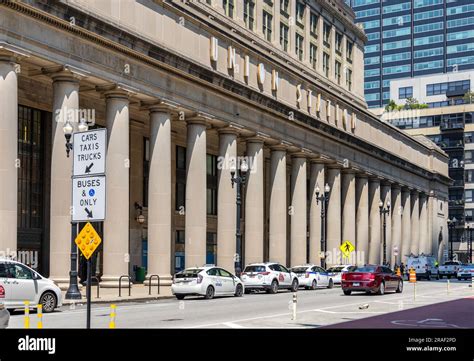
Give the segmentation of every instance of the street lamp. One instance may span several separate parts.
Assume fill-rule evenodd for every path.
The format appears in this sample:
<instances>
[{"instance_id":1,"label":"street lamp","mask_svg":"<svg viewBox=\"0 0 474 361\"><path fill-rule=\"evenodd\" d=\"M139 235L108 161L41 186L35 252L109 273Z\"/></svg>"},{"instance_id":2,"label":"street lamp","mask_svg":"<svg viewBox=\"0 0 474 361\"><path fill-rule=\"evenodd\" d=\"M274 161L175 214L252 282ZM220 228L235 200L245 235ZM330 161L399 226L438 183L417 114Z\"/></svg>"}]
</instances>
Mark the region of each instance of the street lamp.
<instances>
[{"instance_id":1,"label":"street lamp","mask_svg":"<svg viewBox=\"0 0 474 361\"><path fill-rule=\"evenodd\" d=\"M382 217L383 221L383 265L387 265L386 252L386 216L391 213L390 212L390 201L387 201L387 207L386 205L385 209L382 201L380 201L379 204L380 213Z\"/></svg>"},{"instance_id":2,"label":"street lamp","mask_svg":"<svg viewBox=\"0 0 474 361\"><path fill-rule=\"evenodd\" d=\"M318 205L321 200L321 242L320 240L321 248L324 253L324 257L321 264L323 268L326 268L326 263L327 241L327 207L329 199L330 187L326 182L324 189L324 193L321 193L320 190L319 185L317 185L315 190L316 194L316 204Z\"/></svg>"},{"instance_id":3,"label":"street lamp","mask_svg":"<svg viewBox=\"0 0 474 361\"><path fill-rule=\"evenodd\" d=\"M452 262L453 258L453 242L454 230L456 226L457 220L454 216L452 219L448 219L447 224L448 222L449 236L449 241L450 247L449 254L449 258Z\"/></svg>"},{"instance_id":4,"label":"street lamp","mask_svg":"<svg viewBox=\"0 0 474 361\"><path fill-rule=\"evenodd\" d=\"M249 168L247 163L245 159L240 162L240 169L241 170L237 171L235 162L232 160L230 167L232 189L235 183L237 185L236 192L236 203L237 207L236 212L236 254L234 258L234 268L236 276L239 277L241 272L241 253L242 249L241 240L241 224L240 220L242 200L241 192L242 188L245 184L246 180L246 175Z\"/></svg>"},{"instance_id":5,"label":"street lamp","mask_svg":"<svg viewBox=\"0 0 474 361\"><path fill-rule=\"evenodd\" d=\"M77 236L77 223L71 221L71 255L70 253L71 266L69 276L70 274L70 281L68 289L66 293L65 298L69 300L80 300L82 297L78 285L77 258L78 260L77 247L75 243L75 239ZM63 131L65 136L66 142L66 154L68 158L70 153L73 148L71 141L74 129L68 120L63 127ZM80 132L89 130L85 120L81 119L78 126L78 129Z\"/></svg>"}]
</instances>

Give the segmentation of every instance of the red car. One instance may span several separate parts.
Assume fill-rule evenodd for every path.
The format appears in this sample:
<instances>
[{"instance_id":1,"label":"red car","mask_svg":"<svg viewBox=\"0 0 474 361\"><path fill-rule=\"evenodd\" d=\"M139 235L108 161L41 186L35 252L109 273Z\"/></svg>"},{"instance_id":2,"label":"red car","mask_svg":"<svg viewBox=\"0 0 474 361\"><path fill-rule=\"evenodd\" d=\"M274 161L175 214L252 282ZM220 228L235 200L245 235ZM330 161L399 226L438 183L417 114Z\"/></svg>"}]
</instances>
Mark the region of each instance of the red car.
<instances>
[{"instance_id":1,"label":"red car","mask_svg":"<svg viewBox=\"0 0 474 361\"><path fill-rule=\"evenodd\" d=\"M366 292L368 294L375 293L382 295L387 291L394 291L400 294L403 290L403 279L388 267L377 265L365 265L363 266L356 267L347 272L342 274L341 286L345 295L349 295L354 291Z\"/></svg>"}]
</instances>

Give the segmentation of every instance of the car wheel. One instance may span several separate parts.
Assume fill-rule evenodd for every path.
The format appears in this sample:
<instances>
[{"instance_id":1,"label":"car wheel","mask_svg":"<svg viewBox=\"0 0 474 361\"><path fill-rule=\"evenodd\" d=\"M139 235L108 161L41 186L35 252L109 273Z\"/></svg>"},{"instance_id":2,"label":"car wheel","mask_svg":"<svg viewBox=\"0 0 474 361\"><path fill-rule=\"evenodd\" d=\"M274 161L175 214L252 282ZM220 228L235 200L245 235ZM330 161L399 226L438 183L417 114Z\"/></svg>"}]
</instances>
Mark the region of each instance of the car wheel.
<instances>
[{"instance_id":1,"label":"car wheel","mask_svg":"<svg viewBox=\"0 0 474 361\"><path fill-rule=\"evenodd\" d=\"M243 286L240 284L239 283L236 287L235 296L238 297L242 297L243 293Z\"/></svg>"},{"instance_id":2,"label":"car wheel","mask_svg":"<svg viewBox=\"0 0 474 361\"><path fill-rule=\"evenodd\" d=\"M441 280L440 279L439 273L436 278L437 280Z\"/></svg>"},{"instance_id":3,"label":"car wheel","mask_svg":"<svg viewBox=\"0 0 474 361\"><path fill-rule=\"evenodd\" d=\"M297 279L294 279L291 286L290 290L293 292L297 292L298 290L299 284Z\"/></svg>"},{"instance_id":4,"label":"car wheel","mask_svg":"<svg viewBox=\"0 0 474 361\"><path fill-rule=\"evenodd\" d=\"M214 288L212 286L208 286L208 288L206 290L205 299L212 299L214 296L214 292L215 294Z\"/></svg>"},{"instance_id":5,"label":"car wheel","mask_svg":"<svg viewBox=\"0 0 474 361\"><path fill-rule=\"evenodd\" d=\"M271 284L271 286L269 290L267 291L272 294L276 294L278 291L278 286L279 288L278 282L277 280L273 280Z\"/></svg>"},{"instance_id":6,"label":"car wheel","mask_svg":"<svg viewBox=\"0 0 474 361\"><path fill-rule=\"evenodd\" d=\"M316 290L317 288L317 281L315 280L313 280L311 288L312 290Z\"/></svg>"},{"instance_id":7,"label":"car wheel","mask_svg":"<svg viewBox=\"0 0 474 361\"><path fill-rule=\"evenodd\" d=\"M427 280L430 281L431 279L431 274L429 271L427 274Z\"/></svg>"},{"instance_id":8,"label":"car wheel","mask_svg":"<svg viewBox=\"0 0 474 361\"><path fill-rule=\"evenodd\" d=\"M396 290L396 293L402 293L403 289L403 283L404 282L400 281L398 282L398 286Z\"/></svg>"},{"instance_id":9,"label":"car wheel","mask_svg":"<svg viewBox=\"0 0 474 361\"><path fill-rule=\"evenodd\" d=\"M185 297L185 295L177 294L175 295L178 300L183 300Z\"/></svg>"},{"instance_id":10,"label":"car wheel","mask_svg":"<svg viewBox=\"0 0 474 361\"><path fill-rule=\"evenodd\" d=\"M457 279L460 281L463 279L459 277Z\"/></svg>"},{"instance_id":11,"label":"car wheel","mask_svg":"<svg viewBox=\"0 0 474 361\"><path fill-rule=\"evenodd\" d=\"M43 293L41 297L39 302L42 306L44 314L45 313L49 313L53 312L57 305L57 301L56 296L53 292L46 291L48 292Z\"/></svg>"},{"instance_id":12,"label":"car wheel","mask_svg":"<svg viewBox=\"0 0 474 361\"><path fill-rule=\"evenodd\" d=\"M327 287L328 289L332 289L334 285L333 282L332 278L331 280L330 278L329 283Z\"/></svg>"},{"instance_id":13,"label":"car wheel","mask_svg":"<svg viewBox=\"0 0 474 361\"><path fill-rule=\"evenodd\" d=\"M379 288L377 292L378 295L384 295L385 291L385 286L384 282L381 282Z\"/></svg>"},{"instance_id":14,"label":"car wheel","mask_svg":"<svg viewBox=\"0 0 474 361\"><path fill-rule=\"evenodd\" d=\"M351 295L352 292L349 290L343 290L344 295Z\"/></svg>"}]
</instances>

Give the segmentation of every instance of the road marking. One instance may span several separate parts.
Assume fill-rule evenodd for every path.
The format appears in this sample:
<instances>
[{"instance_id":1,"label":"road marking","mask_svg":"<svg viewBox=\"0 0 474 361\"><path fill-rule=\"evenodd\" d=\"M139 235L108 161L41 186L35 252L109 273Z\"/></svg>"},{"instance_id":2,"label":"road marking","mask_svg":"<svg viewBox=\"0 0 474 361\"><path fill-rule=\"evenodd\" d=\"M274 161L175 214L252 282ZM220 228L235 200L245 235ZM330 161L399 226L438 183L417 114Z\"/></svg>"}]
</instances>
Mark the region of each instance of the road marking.
<instances>
[{"instance_id":1,"label":"road marking","mask_svg":"<svg viewBox=\"0 0 474 361\"><path fill-rule=\"evenodd\" d=\"M230 328L237 329L244 328L246 327L237 324L233 322L225 322L222 324Z\"/></svg>"}]
</instances>

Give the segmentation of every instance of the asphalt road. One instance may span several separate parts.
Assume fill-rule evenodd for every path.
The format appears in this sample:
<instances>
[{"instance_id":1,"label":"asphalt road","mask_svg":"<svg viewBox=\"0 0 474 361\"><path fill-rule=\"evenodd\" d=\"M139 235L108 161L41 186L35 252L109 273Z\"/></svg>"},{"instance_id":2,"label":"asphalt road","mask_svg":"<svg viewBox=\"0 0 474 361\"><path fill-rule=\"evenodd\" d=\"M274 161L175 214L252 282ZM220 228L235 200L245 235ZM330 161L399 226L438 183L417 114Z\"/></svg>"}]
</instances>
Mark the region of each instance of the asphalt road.
<instances>
[{"instance_id":1,"label":"asphalt road","mask_svg":"<svg viewBox=\"0 0 474 361\"><path fill-rule=\"evenodd\" d=\"M275 295L262 293L245 295L241 298L233 297L218 298L211 300L205 300L201 298L187 298L183 301L171 299L150 302L132 303L122 303L117 305L116 328L311 328L328 326L337 327L361 327L357 322L368 322L376 327L399 327L388 318L384 321L369 322L383 316L397 315L396 320L413 320L414 311L410 317L403 316L403 312L426 306L414 322L423 322L427 319L435 319L433 328L448 327L453 324L461 328L474 328L474 319L463 317L463 323L459 322L459 312L466 312L465 307L472 313L474 290L467 281L450 281L449 293L446 281L422 281L417 283L415 300L413 285L406 282L403 294L389 293L382 296L361 294L344 295L339 287L331 289L301 290L297 293L297 319L292 321L292 292L282 291ZM43 315L43 328L85 328L86 316L85 305L77 305L74 309L65 307L51 314ZM107 328L109 321L109 305L92 305L92 328ZM11 317L9 328L23 328L23 313L17 310ZM444 303L457 300L468 300L472 302L461 302L455 307L446 307ZM36 326L36 313L31 313L31 327ZM352 326L349 321L356 321Z\"/></svg>"}]
</instances>

